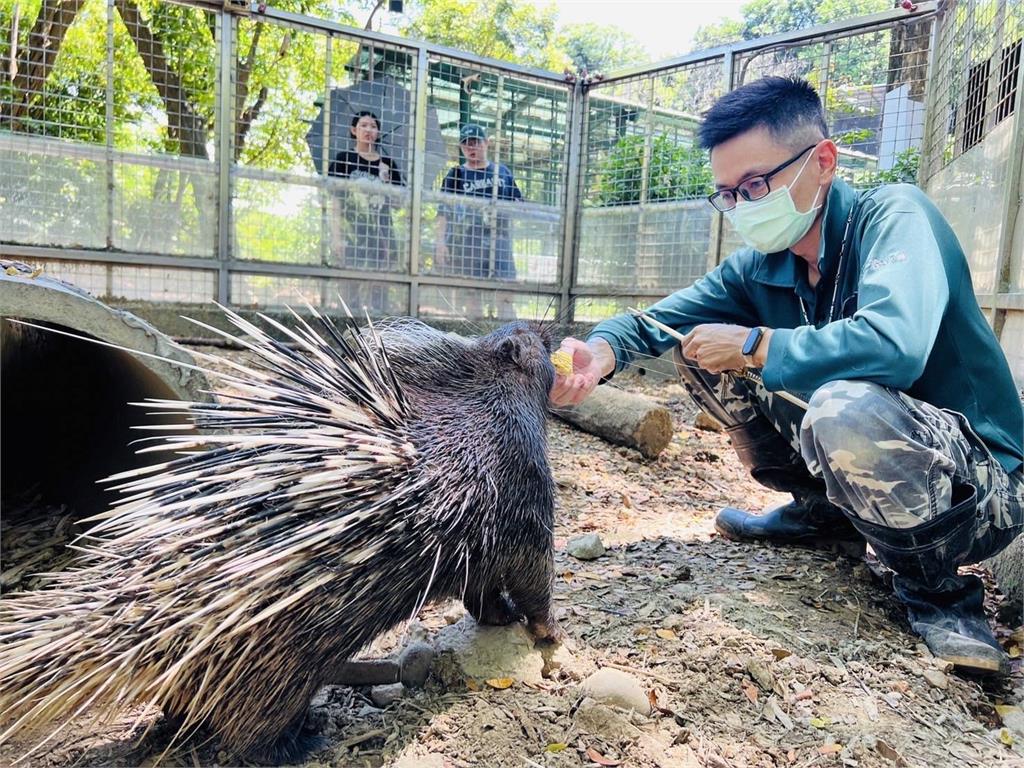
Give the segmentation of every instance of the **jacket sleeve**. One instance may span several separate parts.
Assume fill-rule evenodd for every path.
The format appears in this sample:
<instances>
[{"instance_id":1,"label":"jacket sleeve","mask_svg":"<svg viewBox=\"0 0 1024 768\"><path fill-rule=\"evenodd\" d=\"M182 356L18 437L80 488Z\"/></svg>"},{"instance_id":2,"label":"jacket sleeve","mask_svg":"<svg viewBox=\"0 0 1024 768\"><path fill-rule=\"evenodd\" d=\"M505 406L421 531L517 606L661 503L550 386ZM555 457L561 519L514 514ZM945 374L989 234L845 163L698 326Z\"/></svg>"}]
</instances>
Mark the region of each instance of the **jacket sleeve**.
<instances>
[{"instance_id":1,"label":"jacket sleeve","mask_svg":"<svg viewBox=\"0 0 1024 768\"><path fill-rule=\"evenodd\" d=\"M756 325L755 311L744 285L744 275L752 261L752 252L747 248L733 254L712 271L690 286L680 290L651 306L647 311L653 318L685 335L697 325L708 323L723 323L745 325ZM676 339L639 318L627 314L614 317L599 324L587 339L601 338L607 341L616 354L616 372L629 365L636 356L659 356L678 343Z\"/></svg>"},{"instance_id":2,"label":"jacket sleeve","mask_svg":"<svg viewBox=\"0 0 1024 768\"><path fill-rule=\"evenodd\" d=\"M926 208L928 204L918 191L898 185L864 203L859 254L862 265L858 286L858 308L851 317L832 322L820 328L807 326L773 331L763 376L766 388L810 393L829 381L848 379L864 380L899 389L908 389L923 373L949 300L950 292L942 257Z\"/></svg>"}]
</instances>

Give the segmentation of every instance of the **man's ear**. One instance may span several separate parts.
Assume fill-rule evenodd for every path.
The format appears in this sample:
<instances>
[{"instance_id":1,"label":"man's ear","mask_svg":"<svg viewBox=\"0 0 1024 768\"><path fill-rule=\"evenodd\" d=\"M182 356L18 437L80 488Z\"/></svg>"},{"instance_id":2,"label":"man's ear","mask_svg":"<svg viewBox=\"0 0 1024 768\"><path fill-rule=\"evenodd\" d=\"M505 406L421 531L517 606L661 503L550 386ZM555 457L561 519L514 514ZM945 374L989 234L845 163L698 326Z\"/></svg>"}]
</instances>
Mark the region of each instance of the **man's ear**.
<instances>
[{"instance_id":1,"label":"man's ear","mask_svg":"<svg viewBox=\"0 0 1024 768\"><path fill-rule=\"evenodd\" d=\"M824 139L814 150L815 154L814 163L816 163L819 176L819 184L825 184L830 182L835 175L838 165L838 149L836 144L830 139Z\"/></svg>"}]
</instances>

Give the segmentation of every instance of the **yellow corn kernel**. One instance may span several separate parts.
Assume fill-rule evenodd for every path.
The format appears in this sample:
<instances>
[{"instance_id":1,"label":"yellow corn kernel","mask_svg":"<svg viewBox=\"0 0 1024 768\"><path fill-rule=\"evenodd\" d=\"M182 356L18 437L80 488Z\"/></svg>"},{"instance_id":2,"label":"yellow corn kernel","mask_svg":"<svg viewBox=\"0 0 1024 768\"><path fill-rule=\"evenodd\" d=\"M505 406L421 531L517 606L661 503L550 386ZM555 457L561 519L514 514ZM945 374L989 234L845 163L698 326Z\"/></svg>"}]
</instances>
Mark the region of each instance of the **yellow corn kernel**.
<instances>
[{"instance_id":1,"label":"yellow corn kernel","mask_svg":"<svg viewBox=\"0 0 1024 768\"><path fill-rule=\"evenodd\" d=\"M564 376L572 375L573 369L573 358L571 353L560 349L551 354L550 359L554 367L557 374Z\"/></svg>"}]
</instances>

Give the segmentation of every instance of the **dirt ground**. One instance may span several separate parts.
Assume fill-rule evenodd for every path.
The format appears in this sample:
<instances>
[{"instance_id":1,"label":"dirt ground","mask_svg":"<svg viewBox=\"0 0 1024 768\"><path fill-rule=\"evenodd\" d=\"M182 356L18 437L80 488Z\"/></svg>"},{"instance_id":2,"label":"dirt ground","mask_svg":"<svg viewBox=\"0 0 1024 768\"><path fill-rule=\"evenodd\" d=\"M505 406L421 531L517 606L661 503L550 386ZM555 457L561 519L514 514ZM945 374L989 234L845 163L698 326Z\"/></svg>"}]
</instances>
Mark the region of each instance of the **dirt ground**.
<instances>
[{"instance_id":1,"label":"dirt ground","mask_svg":"<svg viewBox=\"0 0 1024 768\"><path fill-rule=\"evenodd\" d=\"M1001 717L1024 700L1024 672L1019 658L1024 641L1019 612L991 588L988 599L1001 638L1016 659L1010 680L986 685L948 673L913 637L878 568L831 554L733 543L713 534L711 516L724 504L756 509L784 499L753 484L738 465L724 434L694 429L694 412L679 385L634 378L628 385L670 406L678 429L669 448L653 462L558 423L551 426L551 455L558 488L555 601L573 662L539 686L513 681L509 688L431 683L381 710L363 690L330 686L313 700L310 721L327 742L305 765L413 768L628 766L632 768L808 766L1024 766L1024 735L1002 728ZM165 750L168 735L158 722L141 742L137 738L156 713L134 712L101 727L73 722L42 752L19 764L39 766L153 765ZM603 665L636 675L657 707L651 717L605 710L582 716L578 680ZM170 766L234 765L238 761L212 744L187 744L164 754L159 764ZM565 554L566 540L583 532L597 532L609 550L603 557L584 563ZM428 636L459 616L456 606L433 606L419 618ZM0 748L0 764L10 764L28 745L23 739ZM398 637L395 633L377 642L374 653L388 652ZM51 510L57 523L63 511Z\"/></svg>"}]
</instances>

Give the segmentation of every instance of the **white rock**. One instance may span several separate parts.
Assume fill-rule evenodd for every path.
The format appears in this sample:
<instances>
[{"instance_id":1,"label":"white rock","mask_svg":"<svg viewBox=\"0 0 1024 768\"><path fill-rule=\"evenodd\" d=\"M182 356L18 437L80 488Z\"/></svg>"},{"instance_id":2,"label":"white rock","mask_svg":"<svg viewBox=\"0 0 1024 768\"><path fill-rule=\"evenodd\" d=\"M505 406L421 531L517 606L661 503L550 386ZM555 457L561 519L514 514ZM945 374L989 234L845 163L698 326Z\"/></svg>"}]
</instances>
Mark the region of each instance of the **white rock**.
<instances>
[{"instance_id":1,"label":"white rock","mask_svg":"<svg viewBox=\"0 0 1024 768\"><path fill-rule=\"evenodd\" d=\"M370 697L375 705L382 708L386 707L402 698L406 687L401 683L396 683L392 684L372 686L370 690Z\"/></svg>"},{"instance_id":2,"label":"white rock","mask_svg":"<svg viewBox=\"0 0 1024 768\"><path fill-rule=\"evenodd\" d=\"M632 675L623 671L605 667L591 675L582 683L581 688L585 694L599 702L634 710L644 715L651 714L651 706L645 690L638 679Z\"/></svg>"},{"instance_id":3,"label":"white rock","mask_svg":"<svg viewBox=\"0 0 1024 768\"><path fill-rule=\"evenodd\" d=\"M605 554L605 548L600 538L597 534L592 533L572 538L568 541L566 550L568 554L580 560L591 560L596 559Z\"/></svg>"},{"instance_id":4,"label":"white rock","mask_svg":"<svg viewBox=\"0 0 1024 768\"><path fill-rule=\"evenodd\" d=\"M921 674L927 682L933 687L942 690L946 690L948 687L948 679L945 674L937 670L925 670Z\"/></svg>"},{"instance_id":5,"label":"white rock","mask_svg":"<svg viewBox=\"0 0 1024 768\"><path fill-rule=\"evenodd\" d=\"M436 653L433 670L438 677L448 685L461 684L467 679L482 680L494 678L512 678L517 681L538 684L543 681L544 660L540 650L535 647L535 639L521 623L502 627L480 626L469 615L457 623L443 628L437 632L434 641Z\"/></svg>"}]
</instances>

